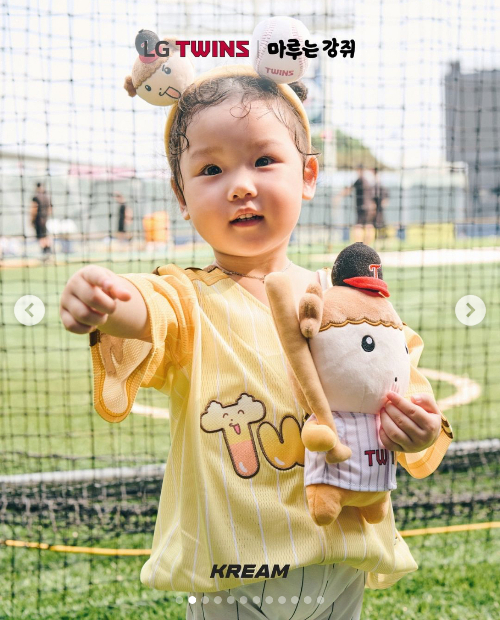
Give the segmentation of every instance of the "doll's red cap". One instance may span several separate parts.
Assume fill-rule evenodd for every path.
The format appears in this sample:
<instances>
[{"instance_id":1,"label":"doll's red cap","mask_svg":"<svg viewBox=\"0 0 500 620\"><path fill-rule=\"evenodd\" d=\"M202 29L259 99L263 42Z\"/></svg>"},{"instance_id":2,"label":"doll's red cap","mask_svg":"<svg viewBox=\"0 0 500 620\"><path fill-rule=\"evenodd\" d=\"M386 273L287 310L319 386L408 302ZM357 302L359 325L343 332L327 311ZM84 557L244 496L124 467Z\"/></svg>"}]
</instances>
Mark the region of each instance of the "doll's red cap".
<instances>
[{"instance_id":1,"label":"doll's red cap","mask_svg":"<svg viewBox=\"0 0 500 620\"><path fill-rule=\"evenodd\" d=\"M377 278L364 276L362 277L355 277L342 280L345 283L356 288L365 289L376 291L381 293L385 298L390 296L388 289L387 284L383 279Z\"/></svg>"}]
</instances>

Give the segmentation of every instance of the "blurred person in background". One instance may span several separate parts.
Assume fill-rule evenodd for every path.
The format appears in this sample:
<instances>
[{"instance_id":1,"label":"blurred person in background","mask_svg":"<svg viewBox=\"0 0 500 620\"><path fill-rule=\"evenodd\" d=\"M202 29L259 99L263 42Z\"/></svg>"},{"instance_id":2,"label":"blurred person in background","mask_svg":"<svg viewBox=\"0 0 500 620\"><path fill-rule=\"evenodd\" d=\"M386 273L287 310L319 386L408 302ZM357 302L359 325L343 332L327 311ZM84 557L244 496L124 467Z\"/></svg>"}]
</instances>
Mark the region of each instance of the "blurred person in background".
<instances>
[{"instance_id":1,"label":"blurred person in background","mask_svg":"<svg viewBox=\"0 0 500 620\"><path fill-rule=\"evenodd\" d=\"M31 222L36 234L42 253L44 259L48 258L52 252L52 242L47 230L47 220L52 216L52 204L49 195L46 193L44 185L39 181L36 185L35 194L32 199L31 210Z\"/></svg>"},{"instance_id":2,"label":"blurred person in background","mask_svg":"<svg viewBox=\"0 0 500 620\"><path fill-rule=\"evenodd\" d=\"M337 196L335 202L337 203L339 198L350 195L354 189L355 193L356 209L356 223L354 227L354 242L363 242L368 245L371 245L375 236L373 223L375 212L375 206L373 200L373 190L371 182L366 177L363 164L358 164L357 169L358 178L352 185L344 188Z\"/></svg>"},{"instance_id":3,"label":"blurred person in background","mask_svg":"<svg viewBox=\"0 0 500 620\"><path fill-rule=\"evenodd\" d=\"M130 229L133 218L133 213L132 208L127 205L123 196L120 192L115 192L114 197L119 206L118 215L118 226L117 237L122 241L131 241L131 233Z\"/></svg>"},{"instance_id":4,"label":"blurred person in background","mask_svg":"<svg viewBox=\"0 0 500 620\"><path fill-rule=\"evenodd\" d=\"M374 204L374 216L373 223L375 230L376 239L385 239L387 235L384 213L384 210L387 204L389 194L385 187L382 185L379 174L379 168L373 168L373 175L374 181L372 189L372 197Z\"/></svg>"}]
</instances>

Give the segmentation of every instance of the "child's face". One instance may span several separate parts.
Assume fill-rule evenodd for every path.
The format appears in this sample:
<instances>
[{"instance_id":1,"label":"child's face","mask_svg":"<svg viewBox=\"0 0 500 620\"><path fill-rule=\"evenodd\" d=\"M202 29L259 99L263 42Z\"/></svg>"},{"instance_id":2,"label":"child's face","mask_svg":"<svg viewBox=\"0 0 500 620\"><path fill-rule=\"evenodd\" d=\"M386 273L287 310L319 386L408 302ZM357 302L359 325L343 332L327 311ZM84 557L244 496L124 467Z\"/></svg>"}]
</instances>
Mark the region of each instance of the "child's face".
<instances>
[{"instance_id":1,"label":"child's face","mask_svg":"<svg viewBox=\"0 0 500 620\"><path fill-rule=\"evenodd\" d=\"M213 247L216 254L235 256L261 256L285 249L300 214L302 198L311 199L314 195L317 173L317 163L314 157L308 157L304 174L301 157L285 126L263 102L252 102L250 111L246 117L241 118L246 112L235 98L200 112L186 130L189 146L182 155L180 163L183 180L185 202L178 196L183 216L191 219L196 230ZM233 222L244 211L260 216L257 220L245 223ZM199 154L200 149L214 149L211 153ZM273 144L256 144L270 140Z\"/></svg>"}]
</instances>

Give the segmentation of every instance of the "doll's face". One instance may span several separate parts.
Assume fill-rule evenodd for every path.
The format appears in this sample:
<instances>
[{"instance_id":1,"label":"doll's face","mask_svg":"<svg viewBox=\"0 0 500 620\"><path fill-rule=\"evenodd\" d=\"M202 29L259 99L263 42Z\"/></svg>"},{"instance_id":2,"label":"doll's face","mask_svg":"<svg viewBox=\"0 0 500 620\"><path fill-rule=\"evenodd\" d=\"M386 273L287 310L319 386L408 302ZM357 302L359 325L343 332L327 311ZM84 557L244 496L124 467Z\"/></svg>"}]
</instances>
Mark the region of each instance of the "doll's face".
<instances>
[{"instance_id":1,"label":"doll's face","mask_svg":"<svg viewBox=\"0 0 500 620\"><path fill-rule=\"evenodd\" d=\"M382 325L374 325L364 322L359 324L347 324L342 327L332 327L318 333L315 337L310 339L310 348L323 388L331 409L337 411L349 411L359 413L378 413L386 400L386 394L392 390L404 396L408 388L410 371L410 362L404 334L402 330Z\"/></svg>"},{"instance_id":2,"label":"doll's face","mask_svg":"<svg viewBox=\"0 0 500 620\"><path fill-rule=\"evenodd\" d=\"M137 88L137 94L143 99L149 103L160 106L167 106L172 104L180 98L183 87L180 80L186 80L185 72L188 70L184 59L175 54L170 57L146 80Z\"/></svg>"}]
</instances>

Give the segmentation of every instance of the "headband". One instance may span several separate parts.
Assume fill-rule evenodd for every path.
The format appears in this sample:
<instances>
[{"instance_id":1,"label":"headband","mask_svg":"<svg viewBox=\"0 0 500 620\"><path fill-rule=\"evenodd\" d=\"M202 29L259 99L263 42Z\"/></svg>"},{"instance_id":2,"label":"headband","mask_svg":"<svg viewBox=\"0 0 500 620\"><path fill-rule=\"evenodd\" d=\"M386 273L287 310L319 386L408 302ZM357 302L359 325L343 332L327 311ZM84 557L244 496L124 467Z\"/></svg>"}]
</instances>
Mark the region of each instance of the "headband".
<instances>
[{"instance_id":1,"label":"headband","mask_svg":"<svg viewBox=\"0 0 500 620\"><path fill-rule=\"evenodd\" d=\"M297 54L292 61L289 56L284 58L269 54L270 47L292 37L302 45L307 42L310 35L305 26L298 20L283 16L265 19L257 25L252 36L251 46L252 66L239 64L216 67L196 77L192 61L185 55L181 56L175 37L167 36L161 41L154 31L140 30L136 37L135 45L139 55L134 64L131 75L125 78L124 87L131 97L138 95L146 101L154 105L171 107L166 123L164 134L165 151L169 154L168 145L171 128L178 110L178 101L187 88L196 87L211 79L241 76L262 77L264 72L274 81L284 97L298 113L306 133L309 151L311 147L311 139L309 121L304 107L299 97L288 84L301 78L307 69L308 57Z\"/></svg>"}]
</instances>

